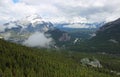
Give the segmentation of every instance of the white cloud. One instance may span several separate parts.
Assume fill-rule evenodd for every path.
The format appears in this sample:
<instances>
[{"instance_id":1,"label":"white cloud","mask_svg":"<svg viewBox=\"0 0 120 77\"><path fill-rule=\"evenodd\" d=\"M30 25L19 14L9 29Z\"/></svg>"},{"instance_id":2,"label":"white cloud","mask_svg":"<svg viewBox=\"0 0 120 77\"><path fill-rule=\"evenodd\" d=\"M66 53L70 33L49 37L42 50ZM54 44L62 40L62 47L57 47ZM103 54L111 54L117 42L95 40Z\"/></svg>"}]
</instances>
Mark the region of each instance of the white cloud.
<instances>
[{"instance_id":1,"label":"white cloud","mask_svg":"<svg viewBox=\"0 0 120 77\"><path fill-rule=\"evenodd\" d=\"M9 26L6 26L6 28L11 29L17 27L14 23L9 23Z\"/></svg>"},{"instance_id":2,"label":"white cloud","mask_svg":"<svg viewBox=\"0 0 120 77\"><path fill-rule=\"evenodd\" d=\"M86 19L88 20L86 21L99 21L97 22L104 21L109 21L113 20L117 18L119 18L120 14L120 1L118 0L86 0L19 0L19 2L14 4L12 0L0 0L0 19L0 23L4 23L9 21L10 20L19 19L25 17L27 15L35 14L36 13L40 15L44 18L46 18L50 20L51 17L53 21L54 20L62 20L57 18L62 18L64 21L64 19L69 20L70 18L79 17Z\"/></svg>"},{"instance_id":3,"label":"white cloud","mask_svg":"<svg viewBox=\"0 0 120 77\"><path fill-rule=\"evenodd\" d=\"M13 0L2 0L0 3L1 4L3 5L0 5L0 10L1 10L0 14L1 20L0 18L1 23L4 23L10 21L14 19L19 19L27 15L31 14L36 13L36 9L34 7L30 5L26 5L25 3L18 3L16 4L11 1Z\"/></svg>"},{"instance_id":4,"label":"white cloud","mask_svg":"<svg viewBox=\"0 0 120 77\"><path fill-rule=\"evenodd\" d=\"M7 40L11 37L11 33L5 33L3 36L5 40Z\"/></svg>"},{"instance_id":5,"label":"white cloud","mask_svg":"<svg viewBox=\"0 0 120 77\"><path fill-rule=\"evenodd\" d=\"M0 25L0 32L3 32L5 30L5 26Z\"/></svg>"},{"instance_id":6,"label":"white cloud","mask_svg":"<svg viewBox=\"0 0 120 77\"><path fill-rule=\"evenodd\" d=\"M69 25L64 25L64 27L71 28L89 28L89 26L82 24L71 24Z\"/></svg>"},{"instance_id":7,"label":"white cloud","mask_svg":"<svg viewBox=\"0 0 120 77\"><path fill-rule=\"evenodd\" d=\"M26 40L25 41L23 44L31 47L43 47L47 48L51 45L53 44L52 40L53 42L52 38L49 37L48 39L44 34L44 33L37 32L33 34Z\"/></svg>"}]
</instances>

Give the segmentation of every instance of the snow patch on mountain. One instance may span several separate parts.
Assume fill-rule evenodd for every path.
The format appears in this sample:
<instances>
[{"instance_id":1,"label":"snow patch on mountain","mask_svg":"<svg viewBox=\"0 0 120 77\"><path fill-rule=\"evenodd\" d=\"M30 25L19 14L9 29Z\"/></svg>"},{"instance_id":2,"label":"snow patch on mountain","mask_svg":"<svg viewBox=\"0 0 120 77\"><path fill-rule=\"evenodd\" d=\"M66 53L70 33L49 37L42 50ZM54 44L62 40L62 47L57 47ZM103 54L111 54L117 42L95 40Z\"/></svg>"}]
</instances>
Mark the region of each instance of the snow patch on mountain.
<instances>
[{"instance_id":1,"label":"snow patch on mountain","mask_svg":"<svg viewBox=\"0 0 120 77\"><path fill-rule=\"evenodd\" d=\"M91 35L90 33L91 38L96 36L96 33L92 33Z\"/></svg>"},{"instance_id":2,"label":"snow patch on mountain","mask_svg":"<svg viewBox=\"0 0 120 77\"><path fill-rule=\"evenodd\" d=\"M111 39L107 41L114 43L120 43L114 39Z\"/></svg>"},{"instance_id":3,"label":"snow patch on mountain","mask_svg":"<svg viewBox=\"0 0 120 77\"><path fill-rule=\"evenodd\" d=\"M73 43L76 44L79 40L79 38L76 38Z\"/></svg>"}]
</instances>

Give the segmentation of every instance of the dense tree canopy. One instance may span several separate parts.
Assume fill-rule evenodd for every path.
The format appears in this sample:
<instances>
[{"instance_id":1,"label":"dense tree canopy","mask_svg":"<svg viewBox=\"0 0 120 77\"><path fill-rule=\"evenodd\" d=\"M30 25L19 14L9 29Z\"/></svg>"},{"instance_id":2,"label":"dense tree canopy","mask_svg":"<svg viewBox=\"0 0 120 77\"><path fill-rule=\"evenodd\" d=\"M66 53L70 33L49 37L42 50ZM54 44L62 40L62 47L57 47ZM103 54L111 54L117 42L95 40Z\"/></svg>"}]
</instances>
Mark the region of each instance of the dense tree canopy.
<instances>
[{"instance_id":1,"label":"dense tree canopy","mask_svg":"<svg viewBox=\"0 0 120 77\"><path fill-rule=\"evenodd\" d=\"M0 77L97 77L117 77L117 75L112 73L110 73L111 68L112 70L111 66L115 69L112 69L115 70L120 71L118 68L117 70L118 66L120 69L119 64L120 62L116 63L113 64L109 62L107 66L106 64L107 60L111 58L110 57L106 58L105 56L101 56L97 57L102 61L104 58L105 62L102 64L106 67L104 68L96 68L85 66L80 63L80 59L87 56L90 57L91 57L90 55L79 53L73 53L72 51L72 54L65 51L59 51L53 50L41 49L31 48L15 44L7 42L3 40L0 40ZM112 59L111 62L114 61L116 62L120 60L115 58L115 60Z\"/></svg>"}]
</instances>

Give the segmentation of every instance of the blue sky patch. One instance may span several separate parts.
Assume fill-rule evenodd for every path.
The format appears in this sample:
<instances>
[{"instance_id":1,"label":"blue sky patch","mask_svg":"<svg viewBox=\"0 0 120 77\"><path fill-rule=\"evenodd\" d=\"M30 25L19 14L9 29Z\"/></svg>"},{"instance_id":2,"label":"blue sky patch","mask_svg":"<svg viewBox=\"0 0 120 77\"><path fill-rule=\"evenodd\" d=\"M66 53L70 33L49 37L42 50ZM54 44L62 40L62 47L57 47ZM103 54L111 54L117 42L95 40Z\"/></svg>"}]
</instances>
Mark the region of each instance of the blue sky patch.
<instances>
[{"instance_id":1,"label":"blue sky patch","mask_svg":"<svg viewBox=\"0 0 120 77\"><path fill-rule=\"evenodd\" d=\"M20 1L18 0L13 0L14 3L18 3Z\"/></svg>"}]
</instances>

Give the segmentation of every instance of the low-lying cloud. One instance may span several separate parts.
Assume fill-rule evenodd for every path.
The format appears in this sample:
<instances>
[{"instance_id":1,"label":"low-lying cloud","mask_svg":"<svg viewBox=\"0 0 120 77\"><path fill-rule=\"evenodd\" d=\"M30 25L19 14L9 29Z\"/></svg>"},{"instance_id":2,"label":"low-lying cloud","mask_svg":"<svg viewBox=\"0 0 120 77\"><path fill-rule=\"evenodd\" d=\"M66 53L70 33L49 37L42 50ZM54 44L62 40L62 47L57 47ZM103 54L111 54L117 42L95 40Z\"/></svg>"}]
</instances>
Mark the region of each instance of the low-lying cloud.
<instances>
[{"instance_id":1,"label":"low-lying cloud","mask_svg":"<svg viewBox=\"0 0 120 77\"><path fill-rule=\"evenodd\" d=\"M0 32L3 32L5 29L5 27L0 25Z\"/></svg>"},{"instance_id":2,"label":"low-lying cloud","mask_svg":"<svg viewBox=\"0 0 120 77\"><path fill-rule=\"evenodd\" d=\"M53 39L50 37L46 37L44 33L36 32L30 36L27 40L25 40L23 44L27 46L34 47L40 47L49 48L51 44L52 46L53 42Z\"/></svg>"},{"instance_id":3,"label":"low-lying cloud","mask_svg":"<svg viewBox=\"0 0 120 77\"><path fill-rule=\"evenodd\" d=\"M11 38L11 33L5 33L3 36L5 40L9 40L10 36Z\"/></svg>"}]
</instances>

